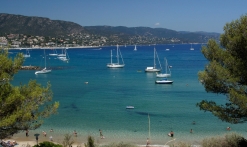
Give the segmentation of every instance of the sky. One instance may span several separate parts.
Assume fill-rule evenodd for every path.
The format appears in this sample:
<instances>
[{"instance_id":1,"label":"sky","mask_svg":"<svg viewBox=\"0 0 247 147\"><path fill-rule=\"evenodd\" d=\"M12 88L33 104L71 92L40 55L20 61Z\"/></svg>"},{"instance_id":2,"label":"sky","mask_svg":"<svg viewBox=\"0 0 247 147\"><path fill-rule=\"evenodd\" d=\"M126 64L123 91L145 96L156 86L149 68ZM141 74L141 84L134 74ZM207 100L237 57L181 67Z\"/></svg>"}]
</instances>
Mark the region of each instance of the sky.
<instances>
[{"instance_id":1,"label":"sky","mask_svg":"<svg viewBox=\"0 0 247 147\"><path fill-rule=\"evenodd\" d=\"M0 5L0 13L4 13L28 16L46 17L52 20L61 20L74 22L82 26L101 26L105 25L110 26L143 27L160 28L165 28L177 31L188 31L192 32L199 31L223 33L223 29L224 25L238 19L242 16L247 14L247 0L1 0Z\"/></svg>"}]
</instances>

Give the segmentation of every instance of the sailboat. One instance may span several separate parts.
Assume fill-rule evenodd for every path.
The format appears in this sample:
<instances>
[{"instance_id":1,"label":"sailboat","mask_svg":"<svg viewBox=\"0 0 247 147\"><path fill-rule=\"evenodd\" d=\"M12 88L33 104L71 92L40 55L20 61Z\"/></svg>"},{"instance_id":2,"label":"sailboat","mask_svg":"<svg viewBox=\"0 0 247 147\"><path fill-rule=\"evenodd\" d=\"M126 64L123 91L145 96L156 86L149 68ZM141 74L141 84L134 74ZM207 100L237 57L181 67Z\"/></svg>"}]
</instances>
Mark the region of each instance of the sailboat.
<instances>
[{"instance_id":1,"label":"sailboat","mask_svg":"<svg viewBox=\"0 0 247 147\"><path fill-rule=\"evenodd\" d=\"M66 52L65 54L66 50L67 49L69 48L64 48L66 49L62 49L62 53L57 55L60 57L62 57L66 56Z\"/></svg>"},{"instance_id":2,"label":"sailboat","mask_svg":"<svg viewBox=\"0 0 247 147\"><path fill-rule=\"evenodd\" d=\"M135 51L137 51L137 48L135 44L134 52Z\"/></svg>"},{"instance_id":3,"label":"sailboat","mask_svg":"<svg viewBox=\"0 0 247 147\"><path fill-rule=\"evenodd\" d=\"M43 74L50 73L52 71L47 69L46 68L46 58L45 49L44 51L44 55L45 65L44 69L40 70L41 71L36 71L35 74Z\"/></svg>"},{"instance_id":4,"label":"sailboat","mask_svg":"<svg viewBox=\"0 0 247 147\"><path fill-rule=\"evenodd\" d=\"M107 66L109 68L121 68L125 66L122 56L121 52L117 44L117 57L116 55L117 59L117 63L113 63L112 60L112 49L111 52L111 63L108 63ZM120 64L119 60L119 56L120 56L122 60L122 64Z\"/></svg>"},{"instance_id":5,"label":"sailboat","mask_svg":"<svg viewBox=\"0 0 247 147\"><path fill-rule=\"evenodd\" d=\"M152 67L148 67L144 70L147 72L160 72L161 70L161 66L158 55L155 48L154 49L154 66ZM155 59L156 55L160 65L160 69L157 69L156 66L156 57Z\"/></svg>"},{"instance_id":6,"label":"sailboat","mask_svg":"<svg viewBox=\"0 0 247 147\"><path fill-rule=\"evenodd\" d=\"M57 57L59 59L63 61L68 61L69 60L69 56L66 50L65 48L64 53L65 56L61 56Z\"/></svg>"},{"instance_id":7,"label":"sailboat","mask_svg":"<svg viewBox=\"0 0 247 147\"><path fill-rule=\"evenodd\" d=\"M23 57L27 57L25 58L30 57L30 54L28 48L27 50L26 48L26 54L23 55Z\"/></svg>"},{"instance_id":8,"label":"sailboat","mask_svg":"<svg viewBox=\"0 0 247 147\"><path fill-rule=\"evenodd\" d=\"M58 55L56 49L52 49L53 51L53 53L50 53L49 56L57 56Z\"/></svg>"},{"instance_id":9,"label":"sailboat","mask_svg":"<svg viewBox=\"0 0 247 147\"><path fill-rule=\"evenodd\" d=\"M191 46L190 50L194 50L193 46L192 48L192 44L191 42Z\"/></svg>"},{"instance_id":10,"label":"sailboat","mask_svg":"<svg viewBox=\"0 0 247 147\"><path fill-rule=\"evenodd\" d=\"M168 59L164 58L165 62L165 66L166 70L165 73L158 73L157 72L156 77L171 77L170 65L169 67L168 67L167 60ZM167 73L167 68L169 69L169 73Z\"/></svg>"}]
</instances>

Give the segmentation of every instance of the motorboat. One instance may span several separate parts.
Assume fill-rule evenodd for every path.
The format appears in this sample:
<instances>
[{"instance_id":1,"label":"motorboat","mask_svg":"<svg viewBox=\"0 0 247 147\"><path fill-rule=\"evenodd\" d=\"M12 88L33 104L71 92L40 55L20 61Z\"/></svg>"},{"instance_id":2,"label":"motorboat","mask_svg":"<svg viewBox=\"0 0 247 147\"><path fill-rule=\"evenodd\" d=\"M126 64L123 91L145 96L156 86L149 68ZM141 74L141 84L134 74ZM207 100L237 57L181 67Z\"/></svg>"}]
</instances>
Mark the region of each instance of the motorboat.
<instances>
[{"instance_id":1,"label":"motorboat","mask_svg":"<svg viewBox=\"0 0 247 147\"><path fill-rule=\"evenodd\" d=\"M168 78L164 78L160 80L156 80L155 83L158 84L172 84L173 82L173 81L166 79Z\"/></svg>"},{"instance_id":2,"label":"motorboat","mask_svg":"<svg viewBox=\"0 0 247 147\"><path fill-rule=\"evenodd\" d=\"M126 106L126 109L134 109L134 106Z\"/></svg>"}]
</instances>

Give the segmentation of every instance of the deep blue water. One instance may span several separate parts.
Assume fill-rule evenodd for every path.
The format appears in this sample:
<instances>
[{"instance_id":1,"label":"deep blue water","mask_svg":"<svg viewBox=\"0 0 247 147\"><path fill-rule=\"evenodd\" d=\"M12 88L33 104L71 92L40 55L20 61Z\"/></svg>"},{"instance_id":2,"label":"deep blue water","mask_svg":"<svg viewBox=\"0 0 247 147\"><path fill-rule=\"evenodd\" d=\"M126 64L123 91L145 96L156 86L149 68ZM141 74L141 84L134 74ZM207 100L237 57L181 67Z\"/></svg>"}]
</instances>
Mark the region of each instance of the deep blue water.
<instances>
[{"instance_id":1,"label":"deep blue water","mask_svg":"<svg viewBox=\"0 0 247 147\"><path fill-rule=\"evenodd\" d=\"M137 46L137 51L133 51L134 46L120 47L123 58L126 65L121 69L110 69L105 66L110 62L110 50L115 51L116 47L100 47L103 49L67 49L70 59L68 63L59 60L54 57L47 58L47 67L52 69L52 73L41 75L35 75L33 70L25 71L20 71L15 77L13 84L26 83L31 79L35 79L44 86L50 80L54 96L53 101L60 101L60 107L57 114L46 120L40 129L30 132L32 133L46 131L48 135L51 128L55 129L53 136L55 140L61 139L64 134L71 133L75 130L78 132L78 140L86 140L88 134L95 137L99 143L121 141L144 144L148 136L149 138L148 113L150 117L150 137L153 144L164 144L171 139L166 134L172 130L177 141L182 140L188 140L193 142L209 136L221 135L227 133L226 127L230 126L232 130L246 136L246 130L244 124L235 125L223 122L211 114L200 111L196 104L204 99L213 100L219 103L225 103L227 97L205 92L204 88L198 80L198 71L203 70L207 62L201 52L201 44L192 45L195 50L190 51L190 44L184 44L180 45L155 45L161 63L164 69L164 57L167 58L168 64L172 66L171 71L173 77L169 78L175 82L171 85L159 85L155 84L156 77L154 73L145 73L144 70L147 66L153 66L153 50L154 46ZM25 65L31 65L44 66L44 61L42 57L44 50L38 49L30 50L31 57L25 60ZM99 128L107 138L103 140L99 139ZM128 105L133 105L136 109L128 110L124 109ZM25 50L13 50L13 55L17 52L25 52ZM46 50L46 54L52 53L52 50ZM192 121L196 121L196 125L192 125ZM193 129L193 134L190 133L190 129ZM167 47L171 50L166 51ZM61 50L56 51L61 52Z\"/></svg>"}]
</instances>

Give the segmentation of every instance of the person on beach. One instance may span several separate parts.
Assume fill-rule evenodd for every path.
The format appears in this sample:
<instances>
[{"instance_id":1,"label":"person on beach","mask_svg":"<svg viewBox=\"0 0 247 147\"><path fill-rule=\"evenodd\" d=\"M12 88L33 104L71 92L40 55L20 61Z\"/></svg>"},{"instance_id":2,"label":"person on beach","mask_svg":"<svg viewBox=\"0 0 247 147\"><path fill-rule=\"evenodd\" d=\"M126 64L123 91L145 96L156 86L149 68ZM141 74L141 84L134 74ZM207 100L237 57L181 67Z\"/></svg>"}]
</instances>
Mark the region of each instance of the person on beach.
<instances>
[{"instance_id":1,"label":"person on beach","mask_svg":"<svg viewBox=\"0 0 247 147\"><path fill-rule=\"evenodd\" d=\"M28 134L29 132L27 128L26 133L26 137L30 136Z\"/></svg>"},{"instance_id":2,"label":"person on beach","mask_svg":"<svg viewBox=\"0 0 247 147\"><path fill-rule=\"evenodd\" d=\"M101 129L99 129L100 134L100 138L103 139L105 138L102 133Z\"/></svg>"},{"instance_id":3,"label":"person on beach","mask_svg":"<svg viewBox=\"0 0 247 147\"><path fill-rule=\"evenodd\" d=\"M53 142L53 137L52 136L49 137L51 142L52 140Z\"/></svg>"},{"instance_id":4,"label":"person on beach","mask_svg":"<svg viewBox=\"0 0 247 147\"><path fill-rule=\"evenodd\" d=\"M46 132L43 131L43 136L46 137Z\"/></svg>"},{"instance_id":5,"label":"person on beach","mask_svg":"<svg viewBox=\"0 0 247 147\"><path fill-rule=\"evenodd\" d=\"M146 147L149 147L150 143L150 141L148 137L147 140Z\"/></svg>"},{"instance_id":6,"label":"person on beach","mask_svg":"<svg viewBox=\"0 0 247 147\"><path fill-rule=\"evenodd\" d=\"M74 132L74 136L77 137L77 133L75 129Z\"/></svg>"},{"instance_id":7,"label":"person on beach","mask_svg":"<svg viewBox=\"0 0 247 147\"><path fill-rule=\"evenodd\" d=\"M174 132L172 130L169 134L168 132L168 136L173 137L174 136Z\"/></svg>"}]
</instances>

